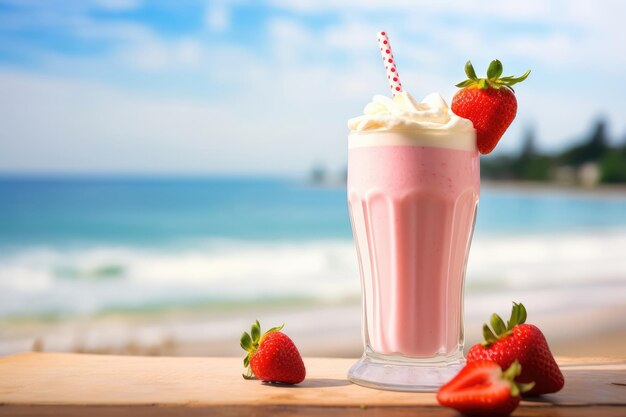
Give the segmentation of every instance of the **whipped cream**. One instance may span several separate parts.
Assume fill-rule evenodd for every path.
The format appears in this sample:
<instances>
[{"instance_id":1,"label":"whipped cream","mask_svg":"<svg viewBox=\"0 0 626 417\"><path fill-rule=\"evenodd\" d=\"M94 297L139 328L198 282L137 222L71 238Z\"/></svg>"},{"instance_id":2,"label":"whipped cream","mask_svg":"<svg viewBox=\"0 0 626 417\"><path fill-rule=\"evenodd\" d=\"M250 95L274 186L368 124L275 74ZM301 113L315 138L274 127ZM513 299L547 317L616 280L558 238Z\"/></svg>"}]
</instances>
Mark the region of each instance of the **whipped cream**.
<instances>
[{"instance_id":1,"label":"whipped cream","mask_svg":"<svg viewBox=\"0 0 626 417\"><path fill-rule=\"evenodd\" d=\"M456 115L450 110L447 104L439 94L433 93L425 97L421 103L417 102L408 92L403 91L397 94L393 99L385 96L379 95L374 96L371 103L366 105L363 115L349 120L348 127L352 131L399 130L424 131L434 131L459 132L474 131L472 122Z\"/></svg>"}]
</instances>

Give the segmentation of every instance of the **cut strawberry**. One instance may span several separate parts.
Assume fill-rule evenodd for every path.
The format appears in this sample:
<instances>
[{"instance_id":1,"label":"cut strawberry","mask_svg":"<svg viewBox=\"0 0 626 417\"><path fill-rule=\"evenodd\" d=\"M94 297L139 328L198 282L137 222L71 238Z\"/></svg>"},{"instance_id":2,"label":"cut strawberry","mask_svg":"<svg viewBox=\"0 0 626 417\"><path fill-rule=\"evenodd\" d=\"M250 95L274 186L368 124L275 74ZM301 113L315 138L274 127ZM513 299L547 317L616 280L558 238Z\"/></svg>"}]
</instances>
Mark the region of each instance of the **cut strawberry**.
<instances>
[{"instance_id":1,"label":"cut strawberry","mask_svg":"<svg viewBox=\"0 0 626 417\"><path fill-rule=\"evenodd\" d=\"M515 361L505 372L497 363L490 361L477 361L466 365L451 381L441 387L437 394L437 400L441 405L455 409L467 416L504 417L509 416L519 404L521 393L530 389L533 384L521 384L514 382L515 377L521 373L521 365Z\"/></svg>"}]
</instances>

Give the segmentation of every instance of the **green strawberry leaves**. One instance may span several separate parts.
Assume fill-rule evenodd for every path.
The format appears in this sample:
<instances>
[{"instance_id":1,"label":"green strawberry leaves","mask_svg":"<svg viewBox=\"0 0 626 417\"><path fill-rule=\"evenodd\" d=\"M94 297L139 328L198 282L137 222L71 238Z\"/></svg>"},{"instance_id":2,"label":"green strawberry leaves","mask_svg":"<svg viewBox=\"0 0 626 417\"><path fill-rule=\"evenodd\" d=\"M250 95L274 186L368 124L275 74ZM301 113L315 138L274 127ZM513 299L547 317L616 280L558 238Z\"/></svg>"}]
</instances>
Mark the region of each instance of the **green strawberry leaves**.
<instances>
[{"instance_id":1,"label":"green strawberry leaves","mask_svg":"<svg viewBox=\"0 0 626 417\"><path fill-rule=\"evenodd\" d=\"M509 76L500 78L500 81L504 81L508 86L513 85L523 81L528 77L531 71L527 70L522 76L518 77Z\"/></svg>"},{"instance_id":2,"label":"green strawberry leaves","mask_svg":"<svg viewBox=\"0 0 626 417\"><path fill-rule=\"evenodd\" d=\"M503 334L504 333L508 330L504 323L504 322L500 316L494 313L495 314L492 314L490 322L492 327L497 335Z\"/></svg>"},{"instance_id":3,"label":"green strawberry leaves","mask_svg":"<svg viewBox=\"0 0 626 417\"><path fill-rule=\"evenodd\" d=\"M284 323L283 325L271 328L262 335L261 334L261 327L259 321L257 320L251 325L250 333L244 332L243 333L240 339L240 346L248 353L243 360L244 367L246 368L246 373L242 375L244 379L251 379L253 375L250 365L250 361L252 357L256 352L265 336L269 333L282 330Z\"/></svg>"},{"instance_id":4,"label":"green strawberry leaves","mask_svg":"<svg viewBox=\"0 0 626 417\"><path fill-rule=\"evenodd\" d=\"M506 326L500 315L493 313L490 319L491 328L486 324L483 325L483 334L484 342L481 344L486 347L490 346L498 340L506 337L512 334L512 331L515 326L525 323L527 316L527 312L523 304L513 302L513 306L510 319L507 321Z\"/></svg>"},{"instance_id":5,"label":"green strawberry leaves","mask_svg":"<svg viewBox=\"0 0 626 417\"><path fill-rule=\"evenodd\" d=\"M269 333L276 331L280 331L284 328L284 324L280 325L282 326L278 326L270 328L269 330L264 333L264 336L268 334Z\"/></svg>"},{"instance_id":6,"label":"green strawberry leaves","mask_svg":"<svg viewBox=\"0 0 626 417\"><path fill-rule=\"evenodd\" d=\"M520 375L522 371L522 367L518 360L515 360L502 374L502 379L507 381L510 385L510 396L515 397L521 396L521 394L529 391L535 386L535 382L525 383L518 383L514 381L516 377Z\"/></svg>"},{"instance_id":7,"label":"green strawberry leaves","mask_svg":"<svg viewBox=\"0 0 626 417\"><path fill-rule=\"evenodd\" d=\"M243 362L244 366L246 369L246 373L242 375L244 379L252 379L252 371L249 365L250 360L252 352L256 351L256 347L252 337L247 332L243 332L243 333L240 339L240 346L249 353L244 357ZM254 328L258 321L252 327L251 332L253 336L255 335Z\"/></svg>"},{"instance_id":8,"label":"green strawberry leaves","mask_svg":"<svg viewBox=\"0 0 626 417\"><path fill-rule=\"evenodd\" d=\"M246 332L244 332L241 337L240 340L240 345L244 350L249 351L252 349L253 344L251 336Z\"/></svg>"},{"instance_id":9,"label":"green strawberry leaves","mask_svg":"<svg viewBox=\"0 0 626 417\"><path fill-rule=\"evenodd\" d=\"M492 61L491 62L487 70L487 76L489 80L496 80L501 76L503 71L503 67L502 63L498 60L497 59Z\"/></svg>"},{"instance_id":10,"label":"green strawberry leaves","mask_svg":"<svg viewBox=\"0 0 626 417\"><path fill-rule=\"evenodd\" d=\"M463 88L476 84L475 80L471 79L469 79L455 85L456 87Z\"/></svg>"},{"instance_id":11,"label":"green strawberry leaves","mask_svg":"<svg viewBox=\"0 0 626 417\"><path fill-rule=\"evenodd\" d=\"M498 338L498 337L494 334L487 324L483 324L483 336L485 340L483 343L484 346L488 346L496 342Z\"/></svg>"},{"instance_id":12,"label":"green strawberry leaves","mask_svg":"<svg viewBox=\"0 0 626 417\"><path fill-rule=\"evenodd\" d=\"M506 380L512 381L518 376L521 374L521 370L522 370L521 366L518 360L515 360L503 373L502 375L503 379L508 379Z\"/></svg>"},{"instance_id":13,"label":"green strawberry leaves","mask_svg":"<svg viewBox=\"0 0 626 417\"><path fill-rule=\"evenodd\" d=\"M471 61L468 60L465 65L465 72L469 80L477 80L478 78L471 62Z\"/></svg>"},{"instance_id":14,"label":"green strawberry leaves","mask_svg":"<svg viewBox=\"0 0 626 417\"><path fill-rule=\"evenodd\" d=\"M471 62L468 60L465 65L465 74L469 78L455 85L457 86L455 87L464 88L472 86L476 86L481 89L486 89L491 88L498 89L505 88L513 91L512 86L525 80L530 75L530 70L526 71L523 75L519 77L509 76L501 77L503 70L503 65L499 60L495 59L489 65L487 71L487 78L478 78Z\"/></svg>"},{"instance_id":15,"label":"green strawberry leaves","mask_svg":"<svg viewBox=\"0 0 626 417\"><path fill-rule=\"evenodd\" d=\"M513 302L513 306L510 319L507 323L507 330L512 330L516 325L525 323L527 316L527 312L523 304Z\"/></svg>"},{"instance_id":16,"label":"green strawberry leaves","mask_svg":"<svg viewBox=\"0 0 626 417\"><path fill-rule=\"evenodd\" d=\"M258 341L260 337L260 325L257 319L253 325L252 324L251 331L251 336L252 340Z\"/></svg>"}]
</instances>

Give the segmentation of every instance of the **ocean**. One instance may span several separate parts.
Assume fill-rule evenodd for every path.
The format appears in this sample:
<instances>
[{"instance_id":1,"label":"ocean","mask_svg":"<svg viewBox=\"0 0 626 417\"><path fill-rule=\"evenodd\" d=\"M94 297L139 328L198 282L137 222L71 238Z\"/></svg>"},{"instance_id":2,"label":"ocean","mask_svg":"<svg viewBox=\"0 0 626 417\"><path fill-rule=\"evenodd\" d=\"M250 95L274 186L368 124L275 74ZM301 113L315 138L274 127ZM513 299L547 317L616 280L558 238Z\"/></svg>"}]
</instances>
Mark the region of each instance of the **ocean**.
<instances>
[{"instance_id":1,"label":"ocean","mask_svg":"<svg viewBox=\"0 0 626 417\"><path fill-rule=\"evenodd\" d=\"M55 318L158 311L165 308L189 309L286 300L356 300L360 293L356 257L352 242L344 187L318 187L296 179L210 178L132 178L110 177L72 178L0 177L0 319L5 322L16 320L50 320ZM467 291L476 294L515 290L541 290L550 295L562 288L609 288L606 298L624 297L626 275L626 193L596 194L561 191L491 188L487 185L482 189L475 236L468 266Z\"/></svg>"}]
</instances>

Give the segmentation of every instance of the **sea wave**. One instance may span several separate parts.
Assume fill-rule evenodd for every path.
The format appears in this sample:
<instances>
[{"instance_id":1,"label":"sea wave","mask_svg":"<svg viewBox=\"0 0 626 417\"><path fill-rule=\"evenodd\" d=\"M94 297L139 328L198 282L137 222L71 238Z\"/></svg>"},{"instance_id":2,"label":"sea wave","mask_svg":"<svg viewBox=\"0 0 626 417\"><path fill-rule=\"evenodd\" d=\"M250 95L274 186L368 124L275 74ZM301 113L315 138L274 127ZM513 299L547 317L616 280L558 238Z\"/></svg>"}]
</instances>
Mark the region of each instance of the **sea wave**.
<instances>
[{"instance_id":1,"label":"sea wave","mask_svg":"<svg viewBox=\"0 0 626 417\"><path fill-rule=\"evenodd\" d=\"M234 301L283 298L309 298L329 300L347 297L359 292L354 251L349 241L289 242L212 241L185 248L95 247L80 249L30 248L0 258L0 316L40 313L94 313L108 309L154 307L203 301Z\"/></svg>"},{"instance_id":2,"label":"sea wave","mask_svg":"<svg viewBox=\"0 0 626 417\"><path fill-rule=\"evenodd\" d=\"M0 255L0 316L5 318L35 315L66 314L89 314L118 309L148 309L156 306L185 305L201 302L244 302L251 300L286 298L303 298L327 301L358 297L360 291L355 251L350 239L266 242L252 241L212 240L187 246L148 248L125 246L105 246L78 248L31 247ZM561 286L585 286L603 284L626 284L626 258L622 255L626 244L626 229L615 229L571 234L541 234L518 236L477 236L473 244L467 271L467 290L471 293L501 292L518 289L529 290L557 289Z\"/></svg>"}]
</instances>

